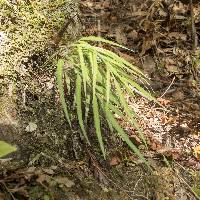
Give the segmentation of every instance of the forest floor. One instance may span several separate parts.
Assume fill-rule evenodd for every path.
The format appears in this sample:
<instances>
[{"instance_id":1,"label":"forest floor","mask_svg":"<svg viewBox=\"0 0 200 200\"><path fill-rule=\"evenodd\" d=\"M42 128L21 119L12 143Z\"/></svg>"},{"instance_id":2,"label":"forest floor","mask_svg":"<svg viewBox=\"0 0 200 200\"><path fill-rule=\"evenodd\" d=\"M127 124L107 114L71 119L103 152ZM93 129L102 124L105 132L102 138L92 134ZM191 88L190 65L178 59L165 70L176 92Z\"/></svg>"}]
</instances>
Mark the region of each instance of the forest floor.
<instances>
[{"instance_id":1,"label":"forest floor","mask_svg":"<svg viewBox=\"0 0 200 200\"><path fill-rule=\"evenodd\" d=\"M134 129L121 121L121 125L125 128L133 142L138 146L154 171L149 171L141 160L134 156L122 142L113 137L109 141L109 155L107 161L101 160L97 149L88 149L80 140L79 133L69 131L62 113L56 88L54 70L32 66L23 71L26 75L19 77L12 74L0 74L0 139L18 146L18 151L0 160L0 200L21 200L25 199L66 200L112 199L159 200L191 200L200 199L200 63L200 50L192 51L192 45L190 24L189 7L178 1L169 4L163 4L159 1L138 1L130 0L125 1L111 0L100 1L90 0L82 0L80 4L81 16L80 18L84 27L83 35L92 35L101 36L119 43L130 48L131 52L113 48L112 50L137 66L150 77L150 89L162 106L154 104L142 98L131 99L127 96L130 105L140 117L140 124L147 139L148 151L144 148ZM198 26L200 22L200 5L195 5L194 10L196 21L197 35L200 39L200 30Z\"/></svg>"}]
</instances>

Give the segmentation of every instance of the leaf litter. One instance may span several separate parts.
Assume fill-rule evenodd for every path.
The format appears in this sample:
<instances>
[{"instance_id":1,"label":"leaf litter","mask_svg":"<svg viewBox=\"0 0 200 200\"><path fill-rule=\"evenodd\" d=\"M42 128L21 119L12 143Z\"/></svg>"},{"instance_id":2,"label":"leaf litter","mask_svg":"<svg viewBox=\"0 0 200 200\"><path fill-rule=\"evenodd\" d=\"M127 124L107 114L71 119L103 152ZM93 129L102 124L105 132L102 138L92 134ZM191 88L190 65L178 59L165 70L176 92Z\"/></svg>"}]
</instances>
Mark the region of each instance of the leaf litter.
<instances>
[{"instance_id":1,"label":"leaf litter","mask_svg":"<svg viewBox=\"0 0 200 200\"><path fill-rule=\"evenodd\" d=\"M195 160L192 166L198 165L198 161L194 154L194 150L200 143L199 133L200 119L199 113L200 107L199 100L200 96L199 85L199 78L196 80L191 74L192 62L191 51L190 28L186 25L190 22L187 14L189 7L180 1L175 2L171 1L153 1L149 0L141 3L129 0L125 2L111 1L107 0L102 3L87 0L81 2L81 8L85 6L82 12L85 17L86 31L94 30L97 25L97 19L101 24L100 29L96 29L94 33L115 41L126 46L135 51L135 54L117 50L119 54L124 55L124 57L139 65L144 71L151 78L150 83L157 89L156 94L160 103L164 106L163 108L157 105L152 105L142 98L130 99L129 104L140 117L140 124L143 129L148 141L150 148L157 154L162 154L175 160L190 164L189 159ZM123 127L129 131L129 136L134 140L136 144L142 143L138 137L136 132L132 127L128 127L122 120ZM86 5L89 1L91 3L90 10L96 14L95 19L91 16L85 16L85 10L88 10ZM200 12L200 6L195 4L195 11L197 17ZM173 76L175 80L167 92L165 90L170 84ZM196 85L189 84L192 78ZM161 98L160 96L165 92L167 93ZM154 84L156 80L157 86ZM185 85L189 86L186 89Z\"/></svg>"}]
</instances>

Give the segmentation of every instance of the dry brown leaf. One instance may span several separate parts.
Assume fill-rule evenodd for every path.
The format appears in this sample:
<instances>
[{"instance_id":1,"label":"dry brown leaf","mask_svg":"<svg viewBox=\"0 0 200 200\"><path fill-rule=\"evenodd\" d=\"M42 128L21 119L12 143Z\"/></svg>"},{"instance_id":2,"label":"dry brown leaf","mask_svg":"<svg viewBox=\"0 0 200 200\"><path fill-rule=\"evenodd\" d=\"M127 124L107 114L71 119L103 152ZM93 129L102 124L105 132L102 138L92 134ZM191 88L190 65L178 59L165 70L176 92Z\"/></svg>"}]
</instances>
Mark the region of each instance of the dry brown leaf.
<instances>
[{"instance_id":1,"label":"dry brown leaf","mask_svg":"<svg viewBox=\"0 0 200 200\"><path fill-rule=\"evenodd\" d=\"M184 3L178 2L174 4L173 5L172 10L174 14L178 15L181 14L185 14L187 11L188 10L184 8L186 7L182 4Z\"/></svg>"},{"instance_id":2,"label":"dry brown leaf","mask_svg":"<svg viewBox=\"0 0 200 200\"><path fill-rule=\"evenodd\" d=\"M144 20L142 23L142 27L144 31L152 31L150 32L154 31L155 27L155 24L152 22L148 20Z\"/></svg>"},{"instance_id":3,"label":"dry brown leaf","mask_svg":"<svg viewBox=\"0 0 200 200\"><path fill-rule=\"evenodd\" d=\"M20 195L21 196L28 198L29 196L29 195L26 189L26 186L24 186L20 187L11 189L8 190L12 193L16 193Z\"/></svg>"},{"instance_id":4,"label":"dry brown leaf","mask_svg":"<svg viewBox=\"0 0 200 200\"><path fill-rule=\"evenodd\" d=\"M2 193L0 193L0 200L6 200L6 198L4 194Z\"/></svg>"},{"instance_id":5,"label":"dry brown leaf","mask_svg":"<svg viewBox=\"0 0 200 200\"><path fill-rule=\"evenodd\" d=\"M129 32L127 37L132 38L130 39L134 40L138 39L138 32L135 30L131 30L133 31Z\"/></svg>"},{"instance_id":6,"label":"dry brown leaf","mask_svg":"<svg viewBox=\"0 0 200 200\"><path fill-rule=\"evenodd\" d=\"M163 17L167 17L168 16L167 11L166 13L163 9L159 9L158 14L159 12L159 16Z\"/></svg>"},{"instance_id":7,"label":"dry brown leaf","mask_svg":"<svg viewBox=\"0 0 200 200\"><path fill-rule=\"evenodd\" d=\"M168 147L164 147L162 148L157 150L158 153L163 155L167 157L171 157L175 160L178 160L176 159L180 158L181 154L180 150L178 149Z\"/></svg>"},{"instance_id":8,"label":"dry brown leaf","mask_svg":"<svg viewBox=\"0 0 200 200\"><path fill-rule=\"evenodd\" d=\"M54 173L55 172L51 169L46 168L41 170L45 171L44 172L50 175L53 175Z\"/></svg>"},{"instance_id":9,"label":"dry brown leaf","mask_svg":"<svg viewBox=\"0 0 200 200\"><path fill-rule=\"evenodd\" d=\"M176 32L170 32L168 35L168 37L172 39L175 38L177 41L178 39L181 40L186 41L187 39L187 35L182 33Z\"/></svg>"},{"instance_id":10,"label":"dry brown leaf","mask_svg":"<svg viewBox=\"0 0 200 200\"><path fill-rule=\"evenodd\" d=\"M55 178L55 180L59 185L63 185L67 187L68 188L69 188L75 185L75 183L71 180L66 177L59 176Z\"/></svg>"},{"instance_id":11,"label":"dry brown leaf","mask_svg":"<svg viewBox=\"0 0 200 200\"><path fill-rule=\"evenodd\" d=\"M155 73L156 69L156 63L155 63L153 58L150 56L148 55L144 57L143 65L144 73L148 75L150 78L152 74Z\"/></svg>"},{"instance_id":12,"label":"dry brown leaf","mask_svg":"<svg viewBox=\"0 0 200 200\"><path fill-rule=\"evenodd\" d=\"M130 136L130 138L136 145L140 145L142 143L141 140L137 135L134 134Z\"/></svg>"},{"instance_id":13,"label":"dry brown leaf","mask_svg":"<svg viewBox=\"0 0 200 200\"><path fill-rule=\"evenodd\" d=\"M110 161L110 163L109 161L110 166L115 166L120 164L121 162L120 158L117 156L113 156Z\"/></svg>"},{"instance_id":14,"label":"dry brown leaf","mask_svg":"<svg viewBox=\"0 0 200 200\"><path fill-rule=\"evenodd\" d=\"M141 17L149 15L148 14L148 12L139 10L140 11L133 12L131 13L132 17L139 17L137 16Z\"/></svg>"},{"instance_id":15,"label":"dry brown leaf","mask_svg":"<svg viewBox=\"0 0 200 200\"><path fill-rule=\"evenodd\" d=\"M143 38L142 48L141 55L141 56L145 54L147 50L151 49L152 47L156 45L156 39L155 41L154 36L147 36Z\"/></svg>"},{"instance_id":16,"label":"dry brown leaf","mask_svg":"<svg viewBox=\"0 0 200 200\"><path fill-rule=\"evenodd\" d=\"M112 15L111 14L110 19L112 23L116 23L118 20L117 16Z\"/></svg>"},{"instance_id":17,"label":"dry brown leaf","mask_svg":"<svg viewBox=\"0 0 200 200\"><path fill-rule=\"evenodd\" d=\"M183 100L185 98L185 94L184 96L183 92L179 91L177 91L173 94L174 100L179 101Z\"/></svg>"},{"instance_id":18,"label":"dry brown leaf","mask_svg":"<svg viewBox=\"0 0 200 200\"><path fill-rule=\"evenodd\" d=\"M44 181L46 181L46 176L48 175L41 174L37 176L39 177L35 180L39 183L42 184L43 184Z\"/></svg>"},{"instance_id":19,"label":"dry brown leaf","mask_svg":"<svg viewBox=\"0 0 200 200\"><path fill-rule=\"evenodd\" d=\"M168 100L160 97L158 99L157 97L157 101L162 105L165 106L170 103L170 100Z\"/></svg>"},{"instance_id":20,"label":"dry brown leaf","mask_svg":"<svg viewBox=\"0 0 200 200\"><path fill-rule=\"evenodd\" d=\"M116 41L120 44L126 45L127 43L127 38L122 28L121 27L117 27L115 31L115 33Z\"/></svg>"},{"instance_id":21,"label":"dry brown leaf","mask_svg":"<svg viewBox=\"0 0 200 200\"><path fill-rule=\"evenodd\" d=\"M102 10L104 8L105 9L109 9L111 5L110 6L110 1L106 0L108 1L104 1L102 4Z\"/></svg>"},{"instance_id":22,"label":"dry brown leaf","mask_svg":"<svg viewBox=\"0 0 200 200\"><path fill-rule=\"evenodd\" d=\"M165 62L165 67L168 72L173 73L178 73L179 71L179 69L176 63L173 59L167 58Z\"/></svg>"}]
</instances>

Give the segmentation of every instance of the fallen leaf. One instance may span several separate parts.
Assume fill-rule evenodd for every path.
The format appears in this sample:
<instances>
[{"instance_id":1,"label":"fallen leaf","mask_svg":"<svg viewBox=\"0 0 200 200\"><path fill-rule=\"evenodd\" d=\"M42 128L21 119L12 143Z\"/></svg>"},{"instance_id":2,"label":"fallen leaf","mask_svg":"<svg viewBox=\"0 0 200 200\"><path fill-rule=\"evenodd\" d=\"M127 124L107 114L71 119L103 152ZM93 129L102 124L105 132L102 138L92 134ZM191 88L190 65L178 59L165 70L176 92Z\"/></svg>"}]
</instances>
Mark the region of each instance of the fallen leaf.
<instances>
[{"instance_id":1,"label":"fallen leaf","mask_svg":"<svg viewBox=\"0 0 200 200\"><path fill-rule=\"evenodd\" d=\"M113 156L110 161L109 164L110 162L110 166L114 166L119 165L121 161L119 157L117 156Z\"/></svg>"},{"instance_id":2,"label":"fallen leaf","mask_svg":"<svg viewBox=\"0 0 200 200\"><path fill-rule=\"evenodd\" d=\"M133 40L139 39L138 38L138 32L136 30L132 30L132 31L128 33L128 37L132 39Z\"/></svg>"},{"instance_id":3,"label":"fallen leaf","mask_svg":"<svg viewBox=\"0 0 200 200\"><path fill-rule=\"evenodd\" d=\"M174 39L179 40L177 39L185 41L187 40L187 36L188 35L177 32L170 32L168 35L171 39L176 38Z\"/></svg>"},{"instance_id":4,"label":"fallen leaf","mask_svg":"<svg viewBox=\"0 0 200 200\"><path fill-rule=\"evenodd\" d=\"M152 47L156 45L156 39L155 41L154 36L145 36L147 37L143 37L143 38L142 48L141 55L144 55L145 54L147 50L151 49Z\"/></svg>"},{"instance_id":5,"label":"fallen leaf","mask_svg":"<svg viewBox=\"0 0 200 200\"><path fill-rule=\"evenodd\" d=\"M12 193L16 193L20 195L21 196L28 198L29 196L29 195L26 189L26 186L21 186L23 187L13 188L15 189L10 189L8 190Z\"/></svg>"},{"instance_id":6,"label":"fallen leaf","mask_svg":"<svg viewBox=\"0 0 200 200\"><path fill-rule=\"evenodd\" d=\"M156 99L158 100L157 101L162 105L165 106L170 103L170 100L164 99L160 97Z\"/></svg>"},{"instance_id":7,"label":"fallen leaf","mask_svg":"<svg viewBox=\"0 0 200 200\"><path fill-rule=\"evenodd\" d=\"M115 31L115 33L116 41L120 44L126 45L127 43L127 38L125 34L124 33L123 29L121 27L117 27Z\"/></svg>"},{"instance_id":8,"label":"fallen leaf","mask_svg":"<svg viewBox=\"0 0 200 200\"><path fill-rule=\"evenodd\" d=\"M176 159L180 158L181 154L180 150L175 148L165 147L162 148L157 150L158 153L163 155L167 157L171 157L175 160L178 160Z\"/></svg>"},{"instance_id":9,"label":"fallen leaf","mask_svg":"<svg viewBox=\"0 0 200 200\"><path fill-rule=\"evenodd\" d=\"M151 76L156 70L156 65L154 59L150 56L148 55L144 57L143 65L144 73L148 75L150 78Z\"/></svg>"},{"instance_id":10,"label":"fallen leaf","mask_svg":"<svg viewBox=\"0 0 200 200\"><path fill-rule=\"evenodd\" d=\"M178 73L179 71L179 70L176 63L173 59L167 58L165 62L165 67L168 72L173 73Z\"/></svg>"},{"instance_id":11,"label":"fallen leaf","mask_svg":"<svg viewBox=\"0 0 200 200\"><path fill-rule=\"evenodd\" d=\"M47 169L42 169L44 172L50 175L53 175L54 173L55 172L51 169L49 169L45 168Z\"/></svg>"},{"instance_id":12,"label":"fallen leaf","mask_svg":"<svg viewBox=\"0 0 200 200\"><path fill-rule=\"evenodd\" d=\"M179 101L183 100L185 96L184 96L183 92L179 91L177 91L173 94L174 100Z\"/></svg>"},{"instance_id":13,"label":"fallen leaf","mask_svg":"<svg viewBox=\"0 0 200 200\"><path fill-rule=\"evenodd\" d=\"M193 155L197 158L199 158L200 156L200 145L193 148Z\"/></svg>"},{"instance_id":14,"label":"fallen leaf","mask_svg":"<svg viewBox=\"0 0 200 200\"><path fill-rule=\"evenodd\" d=\"M55 178L55 180L59 185L63 185L69 188L75 185L75 183L71 180L66 177L63 177L59 176Z\"/></svg>"},{"instance_id":15,"label":"fallen leaf","mask_svg":"<svg viewBox=\"0 0 200 200\"><path fill-rule=\"evenodd\" d=\"M0 193L0 200L6 200L6 198L4 194L2 193Z\"/></svg>"}]
</instances>

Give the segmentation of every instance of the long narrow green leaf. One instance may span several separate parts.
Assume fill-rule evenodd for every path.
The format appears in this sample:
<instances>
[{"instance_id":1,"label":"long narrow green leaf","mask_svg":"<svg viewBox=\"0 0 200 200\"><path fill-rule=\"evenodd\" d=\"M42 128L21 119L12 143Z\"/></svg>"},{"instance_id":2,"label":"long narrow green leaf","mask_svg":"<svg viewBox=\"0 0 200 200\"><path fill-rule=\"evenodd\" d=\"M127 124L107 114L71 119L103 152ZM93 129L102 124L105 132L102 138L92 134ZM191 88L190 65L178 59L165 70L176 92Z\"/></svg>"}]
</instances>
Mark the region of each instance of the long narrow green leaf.
<instances>
[{"instance_id":1,"label":"long narrow green leaf","mask_svg":"<svg viewBox=\"0 0 200 200\"><path fill-rule=\"evenodd\" d=\"M157 101L150 93L145 90L138 84L134 81L130 79L125 77L126 76L120 76L117 72L116 70L111 71L120 79L122 83L126 82L132 86L132 88L130 88L140 95L150 100L151 101L157 102Z\"/></svg>"},{"instance_id":2,"label":"long narrow green leaf","mask_svg":"<svg viewBox=\"0 0 200 200\"><path fill-rule=\"evenodd\" d=\"M114 80L116 89L119 96L120 100L121 103L124 108L125 111L127 115L130 119L132 124L137 130L139 134L139 135L146 147L147 147L147 145L144 135L138 125L135 119L133 118L136 117L134 112L133 111L129 109L128 103L126 101L124 97L124 95L117 81L115 80L117 79Z\"/></svg>"},{"instance_id":3,"label":"long narrow green leaf","mask_svg":"<svg viewBox=\"0 0 200 200\"><path fill-rule=\"evenodd\" d=\"M9 144L3 141L0 141L0 158L7 155L8 154L9 154L17 150L17 148L16 147Z\"/></svg>"},{"instance_id":4,"label":"long narrow green leaf","mask_svg":"<svg viewBox=\"0 0 200 200\"><path fill-rule=\"evenodd\" d=\"M82 81L81 77L78 73L77 75L76 84L76 99L77 113L79 124L83 134L88 144L90 144L85 128L83 120L82 111L82 100L81 95L82 91L81 87Z\"/></svg>"},{"instance_id":5,"label":"long narrow green leaf","mask_svg":"<svg viewBox=\"0 0 200 200\"><path fill-rule=\"evenodd\" d=\"M126 142L126 143L133 151L147 166L151 169L148 163L141 153L139 149L132 143L128 136L121 127L113 116L111 112L109 110L108 113L109 120L112 124L115 129L116 129L117 133L122 140Z\"/></svg>"},{"instance_id":6,"label":"long narrow green leaf","mask_svg":"<svg viewBox=\"0 0 200 200\"><path fill-rule=\"evenodd\" d=\"M116 130L118 134L139 157L146 162L139 150L134 145L115 118L116 115L133 125L136 129L145 144L144 136L137 122L138 116L129 106L125 98L125 93L133 97L136 93L156 102L154 98L135 81L139 80L147 83L148 78L137 67L111 51L100 47L91 45L90 42L100 42L129 50L128 48L111 41L98 37L89 36L81 39L77 42L70 46L77 50L77 51L71 58L74 63L74 70L77 75L75 93L75 99L78 121L82 132L88 143L89 142L83 119L82 103L85 107L85 118L87 118L90 108L90 96L92 99L92 111L94 119L94 125L101 150L105 158L105 151L101 129L101 124L104 119L106 120L111 131ZM86 97L82 100L82 93ZM83 84L83 92L82 88L81 84ZM102 111L104 115L101 115ZM62 81L62 74L61 79Z\"/></svg>"},{"instance_id":7,"label":"long narrow green leaf","mask_svg":"<svg viewBox=\"0 0 200 200\"><path fill-rule=\"evenodd\" d=\"M119 72L123 72L125 74L130 76L131 74L132 78L139 78L144 81L146 81L146 77L144 75L140 74L136 71L132 69L131 68L124 65L124 63L123 63L118 60L113 59L113 58L106 55L100 54L99 53L99 57L102 59L102 63L103 61L106 65L106 62L109 62L113 69L114 68L118 69Z\"/></svg>"},{"instance_id":8,"label":"long narrow green leaf","mask_svg":"<svg viewBox=\"0 0 200 200\"><path fill-rule=\"evenodd\" d=\"M94 50L106 56L111 58L116 61L124 64L124 65L127 69L131 69L136 72L137 72L138 76L141 75L144 77L146 77L138 68L134 66L130 63L121 57L120 57L116 54L106 49L99 47L93 46L87 43L83 42L80 43L76 45L78 47L79 46L83 48L87 48L89 50L94 51Z\"/></svg>"},{"instance_id":9,"label":"long narrow green leaf","mask_svg":"<svg viewBox=\"0 0 200 200\"><path fill-rule=\"evenodd\" d=\"M94 123L97 136L98 140L102 153L105 159L105 150L102 137L100 125L100 116L99 111L98 104L96 96L96 84L98 69L97 59L97 55L95 51L94 51L92 55L92 59L93 63L92 68L93 68L92 72L93 70L93 109Z\"/></svg>"},{"instance_id":10,"label":"long narrow green leaf","mask_svg":"<svg viewBox=\"0 0 200 200\"><path fill-rule=\"evenodd\" d=\"M67 105L65 101L65 97L64 93L63 82L62 83L63 71L64 61L65 60L62 59L58 60L57 65L56 77L58 90L60 95L61 102L65 115L66 118L71 128L71 122L68 110Z\"/></svg>"},{"instance_id":11,"label":"long narrow green leaf","mask_svg":"<svg viewBox=\"0 0 200 200\"><path fill-rule=\"evenodd\" d=\"M64 73L64 77L65 83L67 87L67 93L70 94L71 90L71 82L70 78L67 73Z\"/></svg>"},{"instance_id":12,"label":"long narrow green leaf","mask_svg":"<svg viewBox=\"0 0 200 200\"><path fill-rule=\"evenodd\" d=\"M126 121L127 121L127 117L123 115L123 114L118 108L115 104L114 106L111 102L108 104L108 107L112 112L120 117ZM105 99L104 99L101 97L100 96L98 93L97 96L98 100L102 103L100 105L103 110L106 106L106 102Z\"/></svg>"},{"instance_id":13,"label":"long narrow green leaf","mask_svg":"<svg viewBox=\"0 0 200 200\"><path fill-rule=\"evenodd\" d=\"M77 48L80 60L80 64L82 73L83 81L85 96L86 98L87 94L87 86L88 74L88 70L86 65L85 64L84 56L83 54L83 50L81 46L77 46Z\"/></svg>"},{"instance_id":14,"label":"long narrow green leaf","mask_svg":"<svg viewBox=\"0 0 200 200\"><path fill-rule=\"evenodd\" d=\"M97 95L95 95L96 90L96 86L97 74L98 70L97 57L96 52L93 52L92 57L93 64L92 67L93 71L92 69L93 73L92 75L93 83L93 97Z\"/></svg>"},{"instance_id":15,"label":"long narrow green leaf","mask_svg":"<svg viewBox=\"0 0 200 200\"><path fill-rule=\"evenodd\" d=\"M109 96L109 100L115 104L119 106L120 106L120 104L116 95L117 94L115 94L112 92L110 92ZM101 97L106 100L105 93L106 93L106 89L102 86L98 86L100 85L96 86L96 88L99 94L101 94Z\"/></svg>"},{"instance_id":16,"label":"long narrow green leaf","mask_svg":"<svg viewBox=\"0 0 200 200\"><path fill-rule=\"evenodd\" d=\"M93 96L93 109L94 123L97 136L100 147L104 157L105 159L105 150L102 137L100 125L100 117L98 103L96 97L97 96Z\"/></svg>"},{"instance_id":17,"label":"long narrow green leaf","mask_svg":"<svg viewBox=\"0 0 200 200\"><path fill-rule=\"evenodd\" d=\"M93 41L106 43L110 45L119 47L127 50L131 51L135 52L134 51L124 46L117 43L113 42L109 40L104 39L100 37L92 36L87 36L89 37L84 37L79 40L82 41L90 41L95 42Z\"/></svg>"}]
</instances>

